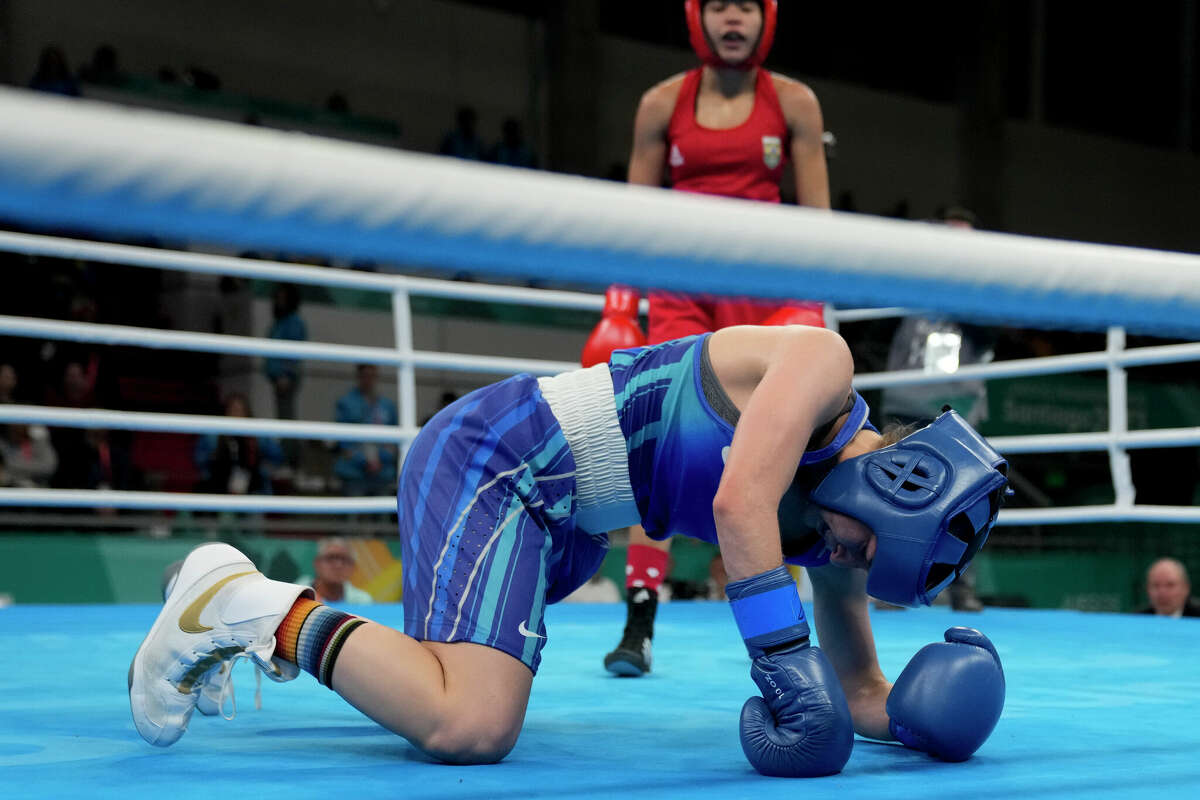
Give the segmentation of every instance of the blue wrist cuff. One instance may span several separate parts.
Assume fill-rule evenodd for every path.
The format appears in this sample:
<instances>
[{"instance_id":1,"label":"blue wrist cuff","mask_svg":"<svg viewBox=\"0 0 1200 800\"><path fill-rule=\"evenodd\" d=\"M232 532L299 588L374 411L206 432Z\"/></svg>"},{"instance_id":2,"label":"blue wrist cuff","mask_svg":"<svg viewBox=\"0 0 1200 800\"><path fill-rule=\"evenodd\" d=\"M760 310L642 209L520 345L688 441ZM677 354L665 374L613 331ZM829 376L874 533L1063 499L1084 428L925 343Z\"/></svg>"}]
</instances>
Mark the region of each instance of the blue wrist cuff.
<instances>
[{"instance_id":1,"label":"blue wrist cuff","mask_svg":"<svg viewBox=\"0 0 1200 800\"><path fill-rule=\"evenodd\" d=\"M781 566L773 570L728 584L726 590L739 630L752 656L756 657L768 648L809 637L810 632L794 581L785 567Z\"/></svg>"}]
</instances>

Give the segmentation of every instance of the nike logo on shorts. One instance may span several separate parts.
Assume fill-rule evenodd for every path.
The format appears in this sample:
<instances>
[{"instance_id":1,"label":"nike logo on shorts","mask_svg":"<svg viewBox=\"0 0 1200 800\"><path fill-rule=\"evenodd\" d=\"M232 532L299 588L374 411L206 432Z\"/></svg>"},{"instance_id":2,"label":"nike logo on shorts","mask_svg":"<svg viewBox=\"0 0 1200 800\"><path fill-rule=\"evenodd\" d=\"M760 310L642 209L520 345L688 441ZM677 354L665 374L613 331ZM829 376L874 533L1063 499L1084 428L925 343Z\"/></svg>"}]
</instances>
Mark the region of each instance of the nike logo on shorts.
<instances>
[{"instance_id":1,"label":"nike logo on shorts","mask_svg":"<svg viewBox=\"0 0 1200 800\"><path fill-rule=\"evenodd\" d=\"M545 638L547 637L529 630L526 626L526 621L522 620L519 624L518 629L519 633L527 638Z\"/></svg>"}]
</instances>

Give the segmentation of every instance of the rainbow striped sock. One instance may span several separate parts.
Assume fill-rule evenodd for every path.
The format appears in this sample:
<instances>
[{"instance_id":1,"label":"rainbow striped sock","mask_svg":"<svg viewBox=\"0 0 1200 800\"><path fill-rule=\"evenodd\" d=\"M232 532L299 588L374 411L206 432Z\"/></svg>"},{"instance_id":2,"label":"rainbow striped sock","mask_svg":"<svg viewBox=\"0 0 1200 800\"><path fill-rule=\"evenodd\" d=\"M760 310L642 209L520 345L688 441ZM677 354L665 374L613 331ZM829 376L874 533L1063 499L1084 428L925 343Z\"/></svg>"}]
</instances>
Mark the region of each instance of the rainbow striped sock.
<instances>
[{"instance_id":1,"label":"rainbow striped sock","mask_svg":"<svg viewBox=\"0 0 1200 800\"><path fill-rule=\"evenodd\" d=\"M305 671L313 675L323 685L332 688L332 674L335 663L347 636L367 621L305 598L299 598L285 617L276 631L276 656L296 664Z\"/></svg>"}]
</instances>

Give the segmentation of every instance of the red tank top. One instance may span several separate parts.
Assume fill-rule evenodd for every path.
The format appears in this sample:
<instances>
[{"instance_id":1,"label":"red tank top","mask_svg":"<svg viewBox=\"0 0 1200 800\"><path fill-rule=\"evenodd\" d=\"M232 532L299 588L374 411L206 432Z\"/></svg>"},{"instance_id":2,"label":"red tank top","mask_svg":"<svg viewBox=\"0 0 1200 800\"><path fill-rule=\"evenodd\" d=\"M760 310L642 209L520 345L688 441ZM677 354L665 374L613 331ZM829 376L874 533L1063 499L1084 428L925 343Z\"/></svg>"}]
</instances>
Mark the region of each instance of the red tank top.
<instances>
[{"instance_id":1,"label":"red tank top","mask_svg":"<svg viewBox=\"0 0 1200 800\"><path fill-rule=\"evenodd\" d=\"M728 129L709 129L698 124L694 115L703 69L695 69L686 74L667 131L668 153L667 157L673 189L780 203L780 184L784 165L788 159L788 127L770 73L762 68L757 70L754 104L749 118L739 126Z\"/></svg>"}]
</instances>

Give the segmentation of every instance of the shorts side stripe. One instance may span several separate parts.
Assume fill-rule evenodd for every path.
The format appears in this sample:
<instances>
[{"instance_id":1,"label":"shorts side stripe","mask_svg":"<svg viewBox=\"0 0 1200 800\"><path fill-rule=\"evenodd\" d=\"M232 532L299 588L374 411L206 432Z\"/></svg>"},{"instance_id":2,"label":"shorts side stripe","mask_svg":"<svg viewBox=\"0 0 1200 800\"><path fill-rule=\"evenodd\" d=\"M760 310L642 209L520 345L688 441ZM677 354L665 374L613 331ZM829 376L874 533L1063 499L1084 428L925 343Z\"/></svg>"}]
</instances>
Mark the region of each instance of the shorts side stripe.
<instances>
[{"instance_id":1,"label":"shorts side stripe","mask_svg":"<svg viewBox=\"0 0 1200 800\"><path fill-rule=\"evenodd\" d=\"M463 608L468 604L472 586L482 565L488 560L489 552L499 538L502 542L501 547L497 549L496 560L508 564L508 557L512 551L513 536L505 536L501 539L502 535L510 529L514 519L525 513L525 507L519 498L514 498L509 506L516 505L498 525L477 558L468 579L458 604L458 611L454 623L447 640L452 641L462 617Z\"/></svg>"},{"instance_id":2,"label":"shorts side stripe","mask_svg":"<svg viewBox=\"0 0 1200 800\"><path fill-rule=\"evenodd\" d=\"M434 575L431 587L428 612L425 621L425 637L429 636L430 624L436 598L438 577L447 553L456 534L469 513L482 494L504 478L527 469L525 463L514 468L497 474L492 480L476 489L474 496L470 502L464 506L448 533L433 570ZM485 552L480 554L480 562L486 553L486 548ZM476 563L475 570L479 569ZM490 539L487 547L491 545Z\"/></svg>"}]
</instances>

